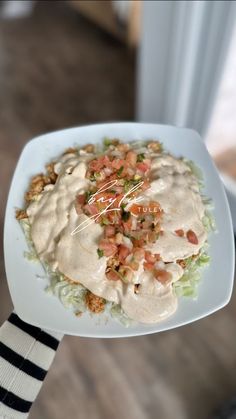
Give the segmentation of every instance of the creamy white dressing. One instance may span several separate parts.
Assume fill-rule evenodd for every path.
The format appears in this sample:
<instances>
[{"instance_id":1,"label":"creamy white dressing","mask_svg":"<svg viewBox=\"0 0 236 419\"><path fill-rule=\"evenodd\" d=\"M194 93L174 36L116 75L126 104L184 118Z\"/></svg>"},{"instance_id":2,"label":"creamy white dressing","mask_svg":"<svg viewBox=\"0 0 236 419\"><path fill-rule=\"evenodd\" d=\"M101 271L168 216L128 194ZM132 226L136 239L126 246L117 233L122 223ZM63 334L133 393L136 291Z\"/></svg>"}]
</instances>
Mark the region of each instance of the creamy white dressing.
<instances>
[{"instance_id":1,"label":"creamy white dressing","mask_svg":"<svg viewBox=\"0 0 236 419\"><path fill-rule=\"evenodd\" d=\"M134 272L133 283L126 284L121 281L112 281L107 279L105 274L107 258L103 257L99 258L97 253L98 243L103 233L103 228L93 221L84 229L74 235L70 234L84 221L89 219L85 214L78 215L74 206L76 194L85 192L89 187L90 181L85 178L87 160L92 157L87 154L79 156L72 154L66 154L55 164L55 170L58 175L57 184L47 186L40 195L38 200L31 203L27 210L31 227L31 235L37 252L41 260L50 264L53 269L57 269L75 282L80 282L93 293L115 303L120 304L126 314L134 320L145 323L154 323L162 320L174 313L177 307L177 299L173 291L172 284L163 285L152 277L150 272L144 270L141 262L138 272ZM183 270L176 261L198 253L206 239L206 234L202 221L204 213L204 206L201 199L197 182L187 165L183 162L168 155L153 155L151 170L151 186L143 195L144 200L154 200L159 202L164 211L163 219L161 223L164 233L156 242L147 248L154 253L159 253L164 261L157 263L157 268L166 270L172 274L172 283L178 280L183 274ZM186 237L178 237L175 233L176 229L193 230L197 235L199 243L195 245L189 243ZM138 293L134 293L134 284L139 284Z\"/></svg>"},{"instance_id":2,"label":"creamy white dressing","mask_svg":"<svg viewBox=\"0 0 236 419\"><path fill-rule=\"evenodd\" d=\"M182 161L168 155L154 158L152 162L151 179L151 187L142 196L159 202L164 212L161 224L164 234L149 248L155 253L159 253L165 262L183 259L198 253L206 240L207 236L202 220L205 210L199 191L197 180L192 174L188 166ZM198 244L196 245L189 242L186 237L179 237L174 232L179 229L186 231L193 230L198 238Z\"/></svg>"}]
</instances>

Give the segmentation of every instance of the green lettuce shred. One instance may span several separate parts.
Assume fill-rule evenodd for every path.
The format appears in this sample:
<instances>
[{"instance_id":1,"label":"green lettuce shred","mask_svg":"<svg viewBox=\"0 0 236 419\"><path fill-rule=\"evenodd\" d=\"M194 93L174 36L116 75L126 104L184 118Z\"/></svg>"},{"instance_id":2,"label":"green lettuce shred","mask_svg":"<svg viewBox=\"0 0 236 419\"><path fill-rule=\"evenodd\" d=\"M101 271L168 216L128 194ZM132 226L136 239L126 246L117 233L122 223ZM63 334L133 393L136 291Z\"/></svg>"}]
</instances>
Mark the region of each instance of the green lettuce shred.
<instances>
[{"instance_id":1,"label":"green lettuce shred","mask_svg":"<svg viewBox=\"0 0 236 419\"><path fill-rule=\"evenodd\" d=\"M108 137L104 137L103 142L103 147L105 151L112 143L112 139L111 139Z\"/></svg>"},{"instance_id":2,"label":"green lettuce shred","mask_svg":"<svg viewBox=\"0 0 236 419\"><path fill-rule=\"evenodd\" d=\"M85 301L85 297L87 290L83 285L79 284L71 284L65 279L64 275L58 272L53 272L51 271L49 276L50 280L50 285L46 287L46 292L57 297L66 309L72 308L76 312L85 312L87 309Z\"/></svg>"},{"instance_id":3,"label":"green lettuce shred","mask_svg":"<svg viewBox=\"0 0 236 419\"><path fill-rule=\"evenodd\" d=\"M215 218L212 212L213 208L214 208L213 201L209 198L203 195L202 197L202 201L205 206L205 211L204 216L202 220L203 224L205 228L208 233L212 231L216 231L216 227Z\"/></svg>"},{"instance_id":4,"label":"green lettuce shred","mask_svg":"<svg viewBox=\"0 0 236 419\"><path fill-rule=\"evenodd\" d=\"M216 231L216 226L215 219L213 215L210 211L206 209L202 220L203 224L205 228L208 233L212 231Z\"/></svg>"},{"instance_id":5,"label":"green lettuce shred","mask_svg":"<svg viewBox=\"0 0 236 419\"><path fill-rule=\"evenodd\" d=\"M19 220L21 227L24 233L29 251L25 251L24 253L24 257L33 262L38 262L39 260L38 256L35 249L31 236L31 229L29 221L27 218L25 218L20 220Z\"/></svg>"},{"instance_id":6,"label":"green lettuce shred","mask_svg":"<svg viewBox=\"0 0 236 419\"><path fill-rule=\"evenodd\" d=\"M110 313L113 318L117 320L123 325L126 327L129 327L134 321L127 316L119 304L112 303L110 310Z\"/></svg>"},{"instance_id":7,"label":"green lettuce shred","mask_svg":"<svg viewBox=\"0 0 236 419\"><path fill-rule=\"evenodd\" d=\"M192 173L198 180L201 186L203 183L203 174L201 169L191 160L186 159L184 158L183 160L185 163L190 169Z\"/></svg>"},{"instance_id":8,"label":"green lettuce shred","mask_svg":"<svg viewBox=\"0 0 236 419\"><path fill-rule=\"evenodd\" d=\"M210 257L203 248L201 252L197 259L192 259L191 257L185 260L187 262L186 267L184 273L180 279L176 282L173 285L175 292L178 297L182 296L196 298L198 294L198 287L201 276L201 269L209 265L210 261Z\"/></svg>"}]
</instances>

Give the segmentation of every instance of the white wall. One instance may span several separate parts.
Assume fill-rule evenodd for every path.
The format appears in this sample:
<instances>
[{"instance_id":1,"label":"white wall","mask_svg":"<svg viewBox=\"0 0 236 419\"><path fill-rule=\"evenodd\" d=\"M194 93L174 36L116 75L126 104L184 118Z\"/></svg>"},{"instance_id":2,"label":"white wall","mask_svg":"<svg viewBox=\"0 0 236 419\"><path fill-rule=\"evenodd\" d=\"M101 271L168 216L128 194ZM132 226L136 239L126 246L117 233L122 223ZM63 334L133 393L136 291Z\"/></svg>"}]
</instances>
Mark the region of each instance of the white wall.
<instances>
[{"instance_id":1,"label":"white wall","mask_svg":"<svg viewBox=\"0 0 236 419\"><path fill-rule=\"evenodd\" d=\"M193 128L197 130L204 135L209 122L225 60L235 18L236 1L143 1L143 7L141 44L138 57L137 94L137 104L136 115L138 120L165 123Z\"/></svg>"}]
</instances>

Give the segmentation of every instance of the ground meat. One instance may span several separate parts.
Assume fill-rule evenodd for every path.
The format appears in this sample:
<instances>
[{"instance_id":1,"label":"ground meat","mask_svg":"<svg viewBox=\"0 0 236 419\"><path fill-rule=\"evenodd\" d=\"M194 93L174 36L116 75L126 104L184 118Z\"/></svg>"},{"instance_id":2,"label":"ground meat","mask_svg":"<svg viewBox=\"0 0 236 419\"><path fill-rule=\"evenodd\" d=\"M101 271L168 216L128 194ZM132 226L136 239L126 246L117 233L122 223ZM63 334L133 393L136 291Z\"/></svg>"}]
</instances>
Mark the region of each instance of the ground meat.
<instances>
[{"instance_id":1,"label":"ground meat","mask_svg":"<svg viewBox=\"0 0 236 419\"><path fill-rule=\"evenodd\" d=\"M46 185L51 184L55 184L55 183L57 179L57 175L54 170L54 163L51 163L46 166L47 171L47 175L42 174L42 173L35 176L31 179L29 190L26 192L25 197L26 202L30 203L37 195L41 193Z\"/></svg>"},{"instance_id":2,"label":"ground meat","mask_svg":"<svg viewBox=\"0 0 236 419\"><path fill-rule=\"evenodd\" d=\"M154 152L161 152L162 150L162 144L158 141L152 141L147 145L148 149L149 149Z\"/></svg>"},{"instance_id":3,"label":"ground meat","mask_svg":"<svg viewBox=\"0 0 236 419\"><path fill-rule=\"evenodd\" d=\"M183 260L177 260L177 262L184 270L186 267L186 261L182 259Z\"/></svg>"},{"instance_id":4,"label":"ground meat","mask_svg":"<svg viewBox=\"0 0 236 419\"><path fill-rule=\"evenodd\" d=\"M76 284L80 284L80 282L76 281L74 281L70 278L68 276L64 276L64 278L68 283L72 285Z\"/></svg>"},{"instance_id":5,"label":"ground meat","mask_svg":"<svg viewBox=\"0 0 236 419\"><path fill-rule=\"evenodd\" d=\"M88 153L93 153L95 148L94 145L90 144L87 144L87 145L81 148L81 150L83 150L87 152Z\"/></svg>"},{"instance_id":6,"label":"ground meat","mask_svg":"<svg viewBox=\"0 0 236 419\"><path fill-rule=\"evenodd\" d=\"M16 211L16 215L15 215L17 220L19 220L23 219L28 218L28 216L25 210L17 209Z\"/></svg>"},{"instance_id":7,"label":"ground meat","mask_svg":"<svg viewBox=\"0 0 236 419\"><path fill-rule=\"evenodd\" d=\"M113 257L112 257L108 259L107 263L107 267L115 269L117 267L118 267L120 262L119 261L119 260Z\"/></svg>"},{"instance_id":8,"label":"ground meat","mask_svg":"<svg viewBox=\"0 0 236 419\"><path fill-rule=\"evenodd\" d=\"M54 163L51 163L46 166L46 167L48 174L48 175L50 179L50 183L55 184L58 175L55 173L54 168Z\"/></svg>"},{"instance_id":9,"label":"ground meat","mask_svg":"<svg viewBox=\"0 0 236 419\"><path fill-rule=\"evenodd\" d=\"M84 312L78 311L76 311L75 314L76 317L81 317L83 313Z\"/></svg>"},{"instance_id":10,"label":"ground meat","mask_svg":"<svg viewBox=\"0 0 236 419\"><path fill-rule=\"evenodd\" d=\"M105 300L101 297L99 297L88 291L86 295L86 304L89 310L92 312L97 314L103 312L105 307Z\"/></svg>"},{"instance_id":11,"label":"ground meat","mask_svg":"<svg viewBox=\"0 0 236 419\"><path fill-rule=\"evenodd\" d=\"M64 155L72 153L77 153L78 151L78 149L76 148L70 147L66 149L63 154Z\"/></svg>"},{"instance_id":12,"label":"ground meat","mask_svg":"<svg viewBox=\"0 0 236 419\"><path fill-rule=\"evenodd\" d=\"M181 259L177 260L177 263L184 269L186 268L187 264L187 262L189 258L185 259ZM199 256L199 252L200 253L199 251L196 255L192 255L191 258L192 260L196 260Z\"/></svg>"},{"instance_id":13,"label":"ground meat","mask_svg":"<svg viewBox=\"0 0 236 419\"><path fill-rule=\"evenodd\" d=\"M49 176L46 176L42 174L38 174L32 178L29 189L26 193L25 196L26 201L29 202L35 198L38 194L40 194L46 185L51 183L51 180Z\"/></svg>"}]
</instances>

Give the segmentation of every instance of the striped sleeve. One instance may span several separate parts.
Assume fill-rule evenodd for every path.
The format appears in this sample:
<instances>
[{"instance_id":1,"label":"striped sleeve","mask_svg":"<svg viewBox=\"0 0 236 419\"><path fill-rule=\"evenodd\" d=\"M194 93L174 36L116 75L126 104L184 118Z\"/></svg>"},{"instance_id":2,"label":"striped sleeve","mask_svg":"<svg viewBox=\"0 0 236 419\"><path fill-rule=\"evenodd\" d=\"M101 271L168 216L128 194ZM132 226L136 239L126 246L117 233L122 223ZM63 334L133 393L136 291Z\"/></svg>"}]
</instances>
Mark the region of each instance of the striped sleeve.
<instances>
[{"instance_id":1,"label":"striped sleeve","mask_svg":"<svg viewBox=\"0 0 236 419\"><path fill-rule=\"evenodd\" d=\"M15 313L12 313L9 318L0 329L0 418L11 419L23 419L27 418L32 404L36 398L44 379L51 364L60 341L64 335L58 333L44 330L26 323L19 318Z\"/></svg>"}]
</instances>

